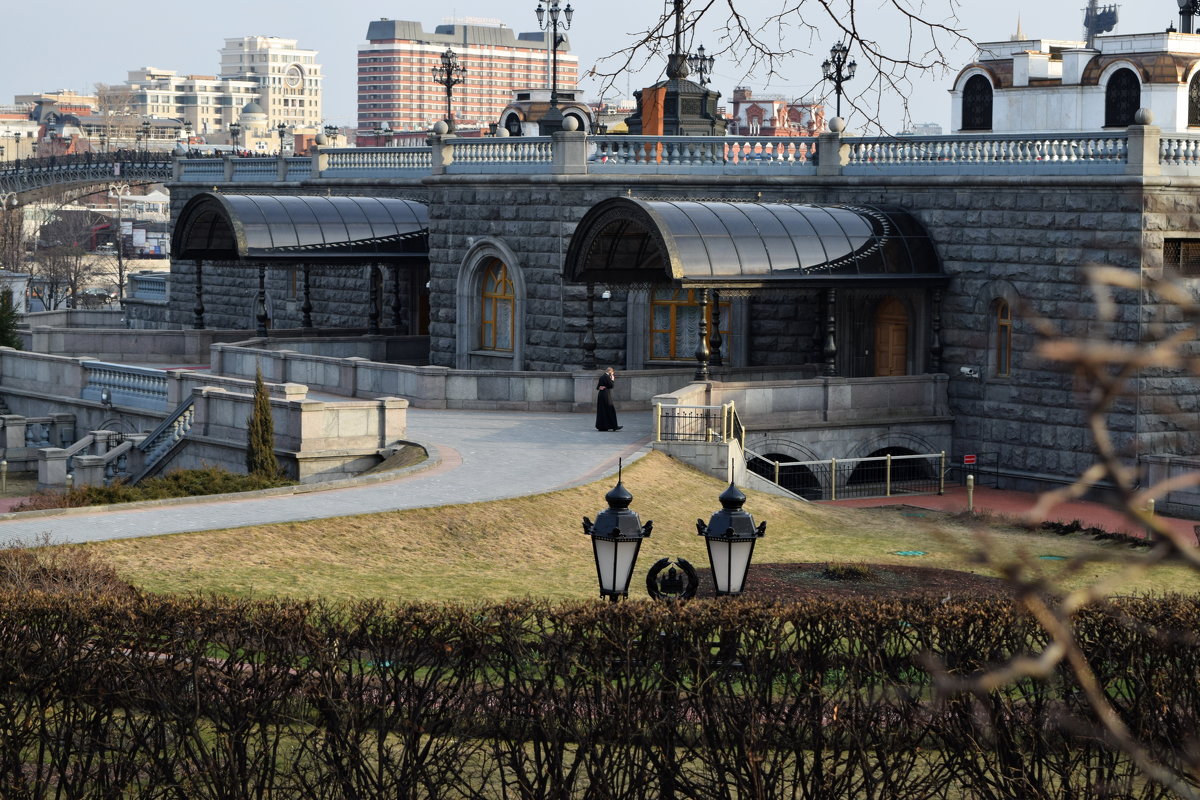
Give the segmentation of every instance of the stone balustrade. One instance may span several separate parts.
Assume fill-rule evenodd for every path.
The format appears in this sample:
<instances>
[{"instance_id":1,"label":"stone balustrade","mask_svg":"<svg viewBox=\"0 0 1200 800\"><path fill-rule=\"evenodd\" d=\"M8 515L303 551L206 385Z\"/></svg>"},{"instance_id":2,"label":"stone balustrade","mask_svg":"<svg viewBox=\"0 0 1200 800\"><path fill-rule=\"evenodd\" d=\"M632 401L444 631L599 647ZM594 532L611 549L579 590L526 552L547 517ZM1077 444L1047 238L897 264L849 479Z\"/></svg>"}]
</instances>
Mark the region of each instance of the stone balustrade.
<instances>
[{"instance_id":1,"label":"stone balustrade","mask_svg":"<svg viewBox=\"0 0 1200 800\"><path fill-rule=\"evenodd\" d=\"M168 384L166 372L158 369L97 361L84 361L82 365L85 373L84 385L80 394L81 399L104 402L106 389L108 402L112 404L154 410L168 408Z\"/></svg>"},{"instance_id":2,"label":"stone balustrade","mask_svg":"<svg viewBox=\"0 0 1200 800\"><path fill-rule=\"evenodd\" d=\"M1161 170L1195 170L1200 167L1200 135L1166 134L1152 126L1131 126L1128 130L1090 133L966 134L943 136L861 137L830 132L816 137L666 136L662 137L562 132L549 137L482 137L432 136L428 147L386 148L321 148L314 157L270 158L179 159L175 178L184 183L303 181L311 179L358 178L417 178L432 174L529 173L582 174L856 175L985 174L1009 175L1066 174L1161 174Z\"/></svg>"},{"instance_id":3,"label":"stone balustrade","mask_svg":"<svg viewBox=\"0 0 1200 800\"><path fill-rule=\"evenodd\" d=\"M129 275L129 296L136 299L157 302L166 302L168 298L168 273L162 272L142 272Z\"/></svg>"}]
</instances>

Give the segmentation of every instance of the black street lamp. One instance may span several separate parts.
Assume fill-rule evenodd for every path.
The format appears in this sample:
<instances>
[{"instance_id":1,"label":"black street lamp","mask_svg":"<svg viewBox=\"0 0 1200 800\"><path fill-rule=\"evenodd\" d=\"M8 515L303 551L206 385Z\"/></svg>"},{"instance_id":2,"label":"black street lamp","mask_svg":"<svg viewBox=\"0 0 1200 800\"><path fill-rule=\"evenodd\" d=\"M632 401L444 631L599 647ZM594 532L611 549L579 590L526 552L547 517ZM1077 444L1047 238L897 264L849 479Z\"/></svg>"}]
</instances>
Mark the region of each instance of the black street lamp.
<instances>
[{"instance_id":1,"label":"black street lamp","mask_svg":"<svg viewBox=\"0 0 1200 800\"><path fill-rule=\"evenodd\" d=\"M144 120L141 126L142 139L146 150L150 150L151 124L149 120Z\"/></svg>"},{"instance_id":2,"label":"black street lamp","mask_svg":"<svg viewBox=\"0 0 1200 800\"><path fill-rule=\"evenodd\" d=\"M710 82L710 75L715 63L715 57L706 55L704 46L700 45L695 55L688 55L688 63L691 71L696 73L698 77L696 82L703 86L707 86Z\"/></svg>"},{"instance_id":3,"label":"black street lamp","mask_svg":"<svg viewBox=\"0 0 1200 800\"><path fill-rule=\"evenodd\" d=\"M326 136L331 144L335 143L339 133L339 127L332 125L325 125L323 129Z\"/></svg>"},{"instance_id":4,"label":"black street lamp","mask_svg":"<svg viewBox=\"0 0 1200 800\"><path fill-rule=\"evenodd\" d=\"M279 137L279 157L284 159L284 143L287 127L284 122L279 122L276 129Z\"/></svg>"},{"instance_id":5,"label":"black street lamp","mask_svg":"<svg viewBox=\"0 0 1200 800\"><path fill-rule=\"evenodd\" d=\"M441 65L433 67L431 71L435 81L444 87L446 92L446 113L447 133L453 133L456 129L452 107L452 91L454 86L460 84L465 80L466 68L459 65L456 55L452 49L448 48L441 55Z\"/></svg>"},{"instance_id":6,"label":"black street lamp","mask_svg":"<svg viewBox=\"0 0 1200 800\"><path fill-rule=\"evenodd\" d=\"M823 62L822 66L824 79L833 82L836 96L836 116L841 117L840 104L843 91L842 87L844 83L854 78L857 64L854 60L847 61L848 47L843 41L834 44L830 51L830 58Z\"/></svg>"},{"instance_id":7,"label":"black street lamp","mask_svg":"<svg viewBox=\"0 0 1200 800\"><path fill-rule=\"evenodd\" d=\"M743 591L745 580L751 561L755 542L765 534L766 522L761 522L756 529L752 516L742 508L747 497L731 482L729 486L719 497L722 509L713 514L706 526L702 520L697 520L698 534L705 537L717 596L738 595Z\"/></svg>"},{"instance_id":8,"label":"black street lamp","mask_svg":"<svg viewBox=\"0 0 1200 800\"><path fill-rule=\"evenodd\" d=\"M231 143L235 151L238 149L239 138L241 132L241 128L240 124L236 122L233 122L228 125L228 131L230 135Z\"/></svg>"},{"instance_id":9,"label":"black street lamp","mask_svg":"<svg viewBox=\"0 0 1200 800\"><path fill-rule=\"evenodd\" d=\"M566 39L558 33L560 28L565 31L570 29L574 10L568 2L564 9L560 7L560 0L545 0L549 5L549 20L546 19L547 10L540 1L535 11L540 29L549 31L551 36L551 75L550 108L539 123L539 131L544 136L562 129L563 115L558 106L558 82L557 55L559 47Z\"/></svg>"},{"instance_id":10,"label":"black street lamp","mask_svg":"<svg viewBox=\"0 0 1200 800\"><path fill-rule=\"evenodd\" d=\"M1200 0L1176 0L1180 11L1180 32L1185 33L1194 33L1193 17L1200 13Z\"/></svg>"},{"instance_id":11,"label":"black street lamp","mask_svg":"<svg viewBox=\"0 0 1200 800\"><path fill-rule=\"evenodd\" d=\"M650 520L642 527L638 514L628 509L633 498L621 481L619 476L617 485L604 496L609 507L599 513L594 524L587 516L583 518L583 533L591 536L601 596L610 598L613 602L628 595L629 585L642 540L650 536L653 524Z\"/></svg>"}]
</instances>

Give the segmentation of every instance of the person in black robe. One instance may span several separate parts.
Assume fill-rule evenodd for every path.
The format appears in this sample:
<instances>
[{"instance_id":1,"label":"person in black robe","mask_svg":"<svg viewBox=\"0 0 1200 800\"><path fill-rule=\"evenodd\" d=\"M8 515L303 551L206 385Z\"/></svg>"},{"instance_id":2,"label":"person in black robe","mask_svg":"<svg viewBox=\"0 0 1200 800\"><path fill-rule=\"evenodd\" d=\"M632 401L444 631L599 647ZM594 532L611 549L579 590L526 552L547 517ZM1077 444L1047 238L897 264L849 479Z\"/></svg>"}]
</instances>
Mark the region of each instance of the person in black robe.
<instances>
[{"instance_id":1,"label":"person in black robe","mask_svg":"<svg viewBox=\"0 0 1200 800\"><path fill-rule=\"evenodd\" d=\"M616 431L622 428L618 423L614 404L612 398L612 393L615 382L615 373L613 368L609 366L599 379L597 386L598 390L595 428L600 431Z\"/></svg>"}]
</instances>

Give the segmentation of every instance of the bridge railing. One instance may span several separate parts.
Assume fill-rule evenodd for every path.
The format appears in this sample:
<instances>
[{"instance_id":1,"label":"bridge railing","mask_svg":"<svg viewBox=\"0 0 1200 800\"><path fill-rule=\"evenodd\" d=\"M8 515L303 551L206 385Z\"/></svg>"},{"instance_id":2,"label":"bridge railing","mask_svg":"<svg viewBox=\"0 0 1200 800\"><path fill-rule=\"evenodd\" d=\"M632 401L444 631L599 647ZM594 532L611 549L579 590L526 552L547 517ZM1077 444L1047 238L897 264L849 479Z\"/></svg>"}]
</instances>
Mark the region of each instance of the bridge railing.
<instances>
[{"instance_id":1,"label":"bridge railing","mask_svg":"<svg viewBox=\"0 0 1200 800\"><path fill-rule=\"evenodd\" d=\"M0 163L0 192L29 192L59 184L102 183L115 180L139 182L165 182L172 179L175 160L171 154L163 153L125 151L117 153L91 153L40 158L17 159Z\"/></svg>"},{"instance_id":2,"label":"bridge railing","mask_svg":"<svg viewBox=\"0 0 1200 800\"><path fill-rule=\"evenodd\" d=\"M1151 126L1132 126L1124 131L1043 133L965 134L942 136L861 137L831 133L813 137L665 136L597 135L569 132L547 137L431 137L428 147L384 148L322 148L314 157L285 159L223 158L219 169L213 159L182 159L177 174L181 182L210 183L222 172L226 182L239 182L333 178L419 178L429 175L485 173L786 175L805 176L868 175L1187 175L1200 171L1200 134L1165 134Z\"/></svg>"}]
</instances>

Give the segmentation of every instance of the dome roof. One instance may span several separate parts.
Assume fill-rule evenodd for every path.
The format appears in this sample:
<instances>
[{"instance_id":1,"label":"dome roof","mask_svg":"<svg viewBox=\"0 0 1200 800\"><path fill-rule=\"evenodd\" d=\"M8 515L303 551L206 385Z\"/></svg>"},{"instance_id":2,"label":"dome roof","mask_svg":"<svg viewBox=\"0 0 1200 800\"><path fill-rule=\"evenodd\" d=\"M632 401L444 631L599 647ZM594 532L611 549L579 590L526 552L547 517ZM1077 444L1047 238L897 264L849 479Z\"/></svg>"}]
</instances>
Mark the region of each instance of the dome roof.
<instances>
[{"instance_id":1,"label":"dome roof","mask_svg":"<svg viewBox=\"0 0 1200 800\"><path fill-rule=\"evenodd\" d=\"M244 106L241 111L242 115L252 114L265 115L266 113L262 106L255 101L251 101Z\"/></svg>"}]
</instances>

